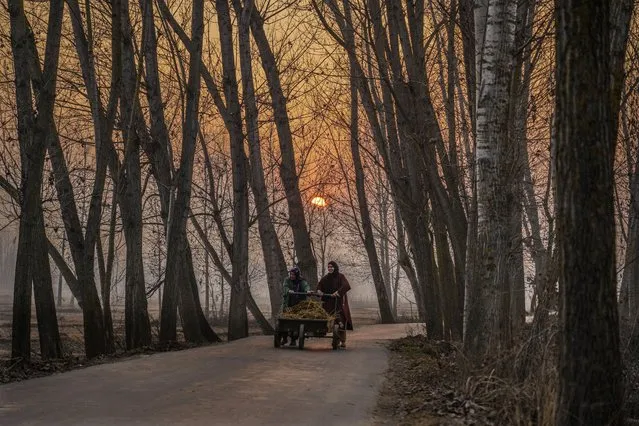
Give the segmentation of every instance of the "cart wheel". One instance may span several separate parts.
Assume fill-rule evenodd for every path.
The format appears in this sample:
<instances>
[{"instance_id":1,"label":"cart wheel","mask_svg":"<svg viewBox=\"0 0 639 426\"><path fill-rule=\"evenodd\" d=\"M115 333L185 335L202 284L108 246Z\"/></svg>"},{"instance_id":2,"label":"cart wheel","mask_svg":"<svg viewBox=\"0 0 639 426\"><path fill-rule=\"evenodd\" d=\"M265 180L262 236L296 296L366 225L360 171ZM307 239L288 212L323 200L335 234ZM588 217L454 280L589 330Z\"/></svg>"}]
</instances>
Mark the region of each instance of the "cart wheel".
<instances>
[{"instance_id":1,"label":"cart wheel","mask_svg":"<svg viewBox=\"0 0 639 426\"><path fill-rule=\"evenodd\" d=\"M279 332L277 330L274 334L274 346L275 348L279 348L281 345L281 337Z\"/></svg>"},{"instance_id":2,"label":"cart wheel","mask_svg":"<svg viewBox=\"0 0 639 426\"><path fill-rule=\"evenodd\" d=\"M304 324L300 324L299 328L298 347L301 351L304 347L305 338L304 331Z\"/></svg>"}]
</instances>

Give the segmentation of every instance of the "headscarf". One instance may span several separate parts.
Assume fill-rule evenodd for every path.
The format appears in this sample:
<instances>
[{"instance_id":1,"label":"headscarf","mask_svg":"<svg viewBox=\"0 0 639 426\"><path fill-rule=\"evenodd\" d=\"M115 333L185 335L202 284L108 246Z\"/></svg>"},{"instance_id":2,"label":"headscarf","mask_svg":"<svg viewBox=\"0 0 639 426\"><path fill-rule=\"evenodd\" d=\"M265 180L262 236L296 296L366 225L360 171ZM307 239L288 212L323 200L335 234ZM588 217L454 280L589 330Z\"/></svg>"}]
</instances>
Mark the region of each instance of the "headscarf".
<instances>
[{"instance_id":1,"label":"headscarf","mask_svg":"<svg viewBox=\"0 0 639 426\"><path fill-rule=\"evenodd\" d=\"M296 281L297 279L298 281L301 277L301 273L300 269L296 266L289 270L289 273L294 273Z\"/></svg>"},{"instance_id":2,"label":"headscarf","mask_svg":"<svg viewBox=\"0 0 639 426\"><path fill-rule=\"evenodd\" d=\"M339 272L339 268L338 264L334 261L330 261L329 260L328 265L332 265L334 269L333 270L333 274L338 274Z\"/></svg>"}]
</instances>

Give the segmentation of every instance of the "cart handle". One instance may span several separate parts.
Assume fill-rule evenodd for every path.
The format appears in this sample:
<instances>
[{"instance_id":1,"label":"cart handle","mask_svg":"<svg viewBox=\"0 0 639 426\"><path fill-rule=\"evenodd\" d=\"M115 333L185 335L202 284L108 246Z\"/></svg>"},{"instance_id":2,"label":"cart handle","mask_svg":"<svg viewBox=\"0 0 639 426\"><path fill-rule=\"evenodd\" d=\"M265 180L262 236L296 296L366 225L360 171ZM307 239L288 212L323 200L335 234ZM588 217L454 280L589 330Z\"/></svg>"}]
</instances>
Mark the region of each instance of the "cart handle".
<instances>
[{"instance_id":1,"label":"cart handle","mask_svg":"<svg viewBox=\"0 0 639 426\"><path fill-rule=\"evenodd\" d=\"M339 293L338 295L336 295L325 293L321 294L321 295L316 292L312 291L306 292L299 292L289 291L288 294L297 295L306 295L318 297L331 297L338 298L340 297Z\"/></svg>"}]
</instances>

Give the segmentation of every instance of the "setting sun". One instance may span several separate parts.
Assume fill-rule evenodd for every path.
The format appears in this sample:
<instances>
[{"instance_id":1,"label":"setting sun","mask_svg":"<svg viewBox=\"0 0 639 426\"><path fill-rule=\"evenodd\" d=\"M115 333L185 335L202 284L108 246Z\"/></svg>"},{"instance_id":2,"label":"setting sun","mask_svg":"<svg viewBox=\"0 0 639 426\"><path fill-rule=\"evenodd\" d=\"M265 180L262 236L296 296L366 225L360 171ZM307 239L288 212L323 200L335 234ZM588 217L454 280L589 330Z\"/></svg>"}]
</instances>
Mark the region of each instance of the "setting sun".
<instances>
[{"instance_id":1,"label":"setting sun","mask_svg":"<svg viewBox=\"0 0 639 426\"><path fill-rule=\"evenodd\" d=\"M311 200L311 203L319 207L325 207L327 204L326 200L323 197L317 196Z\"/></svg>"}]
</instances>

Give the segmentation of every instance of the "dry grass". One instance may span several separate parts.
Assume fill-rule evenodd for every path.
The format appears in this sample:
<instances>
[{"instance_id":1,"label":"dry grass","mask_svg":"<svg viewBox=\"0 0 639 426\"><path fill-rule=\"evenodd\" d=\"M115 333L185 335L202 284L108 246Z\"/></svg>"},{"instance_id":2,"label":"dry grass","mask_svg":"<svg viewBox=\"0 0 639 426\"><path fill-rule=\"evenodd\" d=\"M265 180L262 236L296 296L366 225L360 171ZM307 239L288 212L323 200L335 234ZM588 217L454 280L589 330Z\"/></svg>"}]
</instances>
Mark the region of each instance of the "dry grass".
<instances>
[{"instance_id":1,"label":"dry grass","mask_svg":"<svg viewBox=\"0 0 639 426\"><path fill-rule=\"evenodd\" d=\"M377 424L422 425L535 425L548 426L556 424L558 374L557 367L558 353L556 324L552 323L538 334L520 341L509 351L503 351L497 356L478 367L465 357L457 345L429 340L422 335L412 336L394 342L390 345L391 361L378 406ZM639 424L639 342L639 337L629 338L630 332L622 327L621 340L625 394L624 417L627 424ZM528 328L523 331L522 336L530 336L532 331Z\"/></svg>"},{"instance_id":2,"label":"dry grass","mask_svg":"<svg viewBox=\"0 0 639 426\"><path fill-rule=\"evenodd\" d=\"M379 424L396 424L388 419L399 419L397 424L408 425L426 424L451 425L467 424L486 425L554 425L557 377L555 365L556 349L553 344L546 345L543 350L535 355L535 373L527 375L523 380L517 373L520 365L525 362L531 362L531 356L525 350L531 348L530 342L521 342L508 352L504 352L478 368L460 351L460 346L446 342L432 341L421 335L401 339L391 344L391 363L378 408Z\"/></svg>"},{"instance_id":3,"label":"dry grass","mask_svg":"<svg viewBox=\"0 0 639 426\"><path fill-rule=\"evenodd\" d=\"M280 318L291 319L322 319L331 320L335 318L335 317L327 313L322 306L321 302L313 300L305 300L298 303L294 306L285 308L283 312L280 316Z\"/></svg>"}]
</instances>

